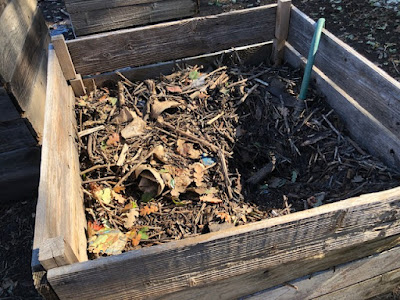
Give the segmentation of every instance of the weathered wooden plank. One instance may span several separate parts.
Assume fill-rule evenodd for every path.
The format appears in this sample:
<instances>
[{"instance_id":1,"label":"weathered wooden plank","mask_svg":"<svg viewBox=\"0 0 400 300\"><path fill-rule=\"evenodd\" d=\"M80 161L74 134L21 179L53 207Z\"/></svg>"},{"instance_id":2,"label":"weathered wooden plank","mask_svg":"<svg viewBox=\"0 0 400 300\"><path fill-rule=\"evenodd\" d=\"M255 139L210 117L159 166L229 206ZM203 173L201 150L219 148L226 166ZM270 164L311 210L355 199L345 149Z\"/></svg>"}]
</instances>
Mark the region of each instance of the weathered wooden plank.
<instances>
[{"instance_id":1,"label":"weathered wooden plank","mask_svg":"<svg viewBox=\"0 0 400 300\"><path fill-rule=\"evenodd\" d=\"M39 260L44 269L48 270L49 269L71 264L74 263L79 262L72 249L64 239L64 238L59 236L54 238L46 239L40 247L39 256Z\"/></svg>"},{"instance_id":2,"label":"weathered wooden plank","mask_svg":"<svg viewBox=\"0 0 400 300\"><path fill-rule=\"evenodd\" d=\"M9 202L24 199L33 199L36 197L39 178L40 156L40 149L37 147L30 147L15 150L3 153L0 154L0 189L2 192L0 198L0 203Z\"/></svg>"},{"instance_id":3,"label":"weathered wooden plank","mask_svg":"<svg viewBox=\"0 0 400 300\"><path fill-rule=\"evenodd\" d=\"M48 72L49 76L47 81L45 123L43 138L40 184L36 216L35 232L33 249L34 253L33 261L37 261L37 255L41 256L41 250L46 251L45 247L48 239L61 238L71 248L74 255L80 261L87 261L85 228L86 220L84 215L83 198L81 190L81 180L79 176L79 165L78 154L75 143L76 129L76 123L73 110L75 101L72 90L67 84L54 50L49 50ZM44 252L43 258L46 262L49 258ZM36 270L41 268L35 265L31 266ZM60 253L54 253L58 258ZM64 257L70 257L66 252Z\"/></svg>"},{"instance_id":4,"label":"weathered wooden plank","mask_svg":"<svg viewBox=\"0 0 400 300\"><path fill-rule=\"evenodd\" d=\"M320 70L315 66L311 75L318 90L325 96L328 103L342 119L350 133L359 144L373 155L379 158L389 166L396 168L400 167L400 138L384 126L381 119L367 111L363 104L365 99L360 95L355 98L353 98L337 85ZM306 59L299 54L290 44L286 44L285 58L292 66L296 67L305 66Z\"/></svg>"},{"instance_id":5,"label":"weathered wooden plank","mask_svg":"<svg viewBox=\"0 0 400 300\"><path fill-rule=\"evenodd\" d=\"M7 152L36 145L37 143L32 134L28 128L26 121L23 119L17 119L10 121L4 122L0 122L0 153Z\"/></svg>"},{"instance_id":6,"label":"weathered wooden plank","mask_svg":"<svg viewBox=\"0 0 400 300\"><path fill-rule=\"evenodd\" d=\"M235 11L218 15L165 23L109 33L98 34L73 40L67 42L77 73L84 75L107 72L121 68L137 66L187 57L224 50L233 47L238 47L272 40L274 33L276 4L255 8Z\"/></svg>"},{"instance_id":7,"label":"weathered wooden plank","mask_svg":"<svg viewBox=\"0 0 400 300\"><path fill-rule=\"evenodd\" d=\"M198 289L232 277L265 271L286 263L294 262L315 256L323 257L334 251L339 251L358 246L363 243L381 239L400 233L400 187L383 192L370 194L273 219L265 220L231 229L130 252L115 256L53 269L48 272L48 280L59 297L68 299L77 295L83 299L98 297L106 299L129 297L133 299L163 297L179 291L186 290L190 293L190 288L195 287L196 298ZM242 277L243 284L233 285L228 289L214 289L213 297L221 299L243 296L250 292L251 287L245 291L240 288L245 284L252 286L249 281L245 282ZM99 296L96 286L102 286L103 292ZM341 252L341 259L346 259L346 252ZM120 276L122 268L125 276Z\"/></svg>"},{"instance_id":8,"label":"weathered wooden plank","mask_svg":"<svg viewBox=\"0 0 400 300\"><path fill-rule=\"evenodd\" d=\"M291 281L287 284L269 289L245 298L251 300L260 300L267 299L272 300L311 299L322 297L328 299L364 299L390 291L396 285L386 285L384 289L378 289L374 286L374 294L367 297L352 297L352 293L346 293L350 290L352 291L364 284L363 282L368 281L377 277L396 270L400 270L400 248L397 247L388 251L334 267L334 268L305 276L296 280Z\"/></svg>"},{"instance_id":9,"label":"weathered wooden plank","mask_svg":"<svg viewBox=\"0 0 400 300\"><path fill-rule=\"evenodd\" d=\"M70 13L86 11L99 9L103 9L119 7L131 6L141 4L150 4L164 1L166 0L115 0L111 1L97 0L66 0L65 2L67 10Z\"/></svg>"},{"instance_id":10,"label":"weathered wooden plank","mask_svg":"<svg viewBox=\"0 0 400 300\"><path fill-rule=\"evenodd\" d=\"M197 8L195 0L165 0L151 3L146 3L105 8L94 8L87 10L81 10L78 12L72 12L71 17L75 32L79 36L108 31L118 29L141 25L152 24L159 22L184 18L195 15Z\"/></svg>"},{"instance_id":11,"label":"weathered wooden plank","mask_svg":"<svg viewBox=\"0 0 400 300\"><path fill-rule=\"evenodd\" d=\"M35 14L37 4L37 0L15 0L11 1L3 1L1 6L4 8L0 16L0 35L1 39L0 46L0 80L4 83L11 81L11 79L14 73L19 56L22 55L22 50L30 27Z\"/></svg>"},{"instance_id":12,"label":"weathered wooden plank","mask_svg":"<svg viewBox=\"0 0 400 300\"><path fill-rule=\"evenodd\" d=\"M38 9L32 22L32 25L30 29L21 52L16 68L10 83L8 83L7 88L11 94L13 94L21 108L25 112L24 116L31 122L33 127L39 136L42 134L43 126L45 101L46 79L47 52L49 40L48 30L43 17L41 13Z\"/></svg>"},{"instance_id":13,"label":"weathered wooden plank","mask_svg":"<svg viewBox=\"0 0 400 300\"><path fill-rule=\"evenodd\" d=\"M11 0L0 0L0 17L3 12L5 8Z\"/></svg>"},{"instance_id":14,"label":"weathered wooden plank","mask_svg":"<svg viewBox=\"0 0 400 300\"><path fill-rule=\"evenodd\" d=\"M51 37L51 43L52 43L58 59L65 78L66 80L70 80L75 79L77 74L76 74L74 66L69 52L66 44L64 36L61 34L54 36Z\"/></svg>"},{"instance_id":15,"label":"weathered wooden plank","mask_svg":"<svg viewBox=\"0 0 400 300\"><path fill-rule=\"evenodd\" d=\"M171 61L144 66L124 69L119 71L122 75L132 81L140 81L152 78L156 78L161 75L170 75L176 68L178 66L182 67L186 65L194 66L195 65L203 66L205 70L214 66L216 61L222 61L240 58L243 64L250 66L255 66L266 62L270 59L272 47L272 42L266 42L242 47L232 48L228 50L220 51L213 53ZM88 90L93 89L93 79L98 87L106 83L111 81L115 83L122 78L115 72L110 72L98 75L90 76L83 80Z\"/></svg>"},{"instance_id":16,"label":"weathered wooden plank","mask_svg":"<svg viewBox=\"0 0 400 300\"><path fill-rule=\"evenodd\" d=\"M349 46L337 38L327 30L323 30L318 52L315 59L315 65L350 96L357 100L365 109L396 135L400 138L400 83L391 77L381 69L376 66ZM291 14L288 42L301 54L307 58L307 55L314 31L315 22L293 6Z\"/></svg>"},{"instance_id":17,"label":"weathered wooden plank","mask_svg":"<svg viewBox=\"0 0 400 300\"><path fill-rule=\"evenodd\" d=\"M1 111L0 118L0 122L9 121L14 120L20 118L20 116L17 110L12 101L7 94L7 93L5 89L0 87L0 113Z\"/></svg>"},{"instance_id":18,"label":"weathered wooden plank","mask_svg":"<svg viewBox=\"0 0 400 300\"><path fill-rule=\"evenodd\" d=\"M276 20L275 33L273 59L275 65L281 64L283 57L283 53L286 39L288 35L289 25L291 6L291 0L279 0L278 2Z\"/></svg>"},{"instance_id":19,"label":"weathered wooden plank","mask_svg":"<svg viewBox=\"0 0 400 300\"><path fill-rule=\"evenodd\" d=\"M76 78L72 80L70 80L70 84L74 92L74 95L77 96L83 96L86 94L86 90L84 85L83 82L82 78L80 74L76 74Z\"/></svg>"},{"instance_id":20,"label":"weathered wooden plank","mask_svg":"<svg viewBox=\"0 0 400 300\"><path fill-rule=\"evenodd\" d=\"M370 279L348 287L330 294L319 297L316 299L322 300L326 300L335 299L339 300L354 299L368 299L372 297L381 295L389 292L393 289L400 284L400 268L390 272L380 275Z\"/></svg>"}]
</instances>

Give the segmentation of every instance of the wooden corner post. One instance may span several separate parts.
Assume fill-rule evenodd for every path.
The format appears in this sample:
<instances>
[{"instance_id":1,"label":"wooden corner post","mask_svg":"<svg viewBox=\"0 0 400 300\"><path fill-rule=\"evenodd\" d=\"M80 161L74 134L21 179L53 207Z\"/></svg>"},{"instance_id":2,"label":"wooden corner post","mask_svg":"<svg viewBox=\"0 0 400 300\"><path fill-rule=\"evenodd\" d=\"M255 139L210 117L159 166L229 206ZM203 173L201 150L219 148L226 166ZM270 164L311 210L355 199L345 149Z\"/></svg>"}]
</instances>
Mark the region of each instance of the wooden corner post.
<instances>
[{"instance_id":1,"label":"wooden corner post","mask_svg":"<svg viewBox=\"0 0 400 300\"><path fill-rule=\"evenodd\" d=\"M290 18L291 4L291 0L278 0L278 3L276 15L275 38L273 42L273 55L272 59L275 65L279 65L282 63L283 59L285 43L288 36Z\"/></svg>"},{"instance_id":2,"label":"wooden corner post","mask_svg":"<svg viewBox=\"0 0 400 300\"><path fill-rule=\"evenodd\" d=\"M63 35L56 35L51 38L51 40L65 78L69 81L72 88L74 92L75 96L82 96L86 94L85 86L84 86L81 75L76 73L70 54Z\"/></svg>"}]
</instances>

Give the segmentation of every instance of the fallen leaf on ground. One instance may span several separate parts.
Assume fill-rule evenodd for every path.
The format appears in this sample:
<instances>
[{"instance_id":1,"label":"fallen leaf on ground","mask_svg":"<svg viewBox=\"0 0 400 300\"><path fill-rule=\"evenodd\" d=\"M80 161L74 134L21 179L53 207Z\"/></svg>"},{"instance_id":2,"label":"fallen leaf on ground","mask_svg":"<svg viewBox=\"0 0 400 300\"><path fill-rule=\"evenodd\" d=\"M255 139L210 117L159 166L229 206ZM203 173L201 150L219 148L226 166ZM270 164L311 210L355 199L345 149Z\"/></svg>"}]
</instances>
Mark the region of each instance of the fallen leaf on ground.
<instances>
[{"instance_id":1,"label":"fallen leaf on ground","mask_svg":"<svg viewBox=\"0 0 400 300\"><path fill-rule=\"evenodd\" d=\"M118 133L114 133L108 138L107 142L107 146L108 145L118 146L118 144L120 140L119 134Z\"/></svg>"},{"instance_id":2,"label":"fallen leaf on ground","mask_svg":"<svg viewBox=\"0 0 400 300\"><path fill-rule=\"evenodd\" d=\"M158 206L152 204L150 205L146 205L142 208L140 210L140 216L145 216L158 211Z\"/></svg>"},{"instance_id":3,"label":"fallen leaf on ground","mask_svg":"<svg viewBox=\"0 0 400 300\"><path fill-rule=\"evenodd\" d=\"M147 165L140 165L135 171L135 176L136 178L140 178L139 187L140 190L146 193L153 193L153 196L157 196L161 194L165 187L164 181L163 180L157 170Z\"/></svg>"},{"instance_id":4,"label":"fallen leaf on ground","mask_svg":"<svg viewBox=\"0 0 400 300\"><path fill-rule=\"evenodd\" d=\"M104 228L104 226L96 221L94 222L89 221L87 229L88 235L89 238L93 236L96 232Z\"/></svg>"},{"instance_id":5,"label":"fallen leaf on ground","mask_svg":"<svg viewBox=\"0 0 400 300\"><path fill-rule=\"evenodd\" d=\"M114 199L118 201L118 203L123 204L126 202L126 198L122 196L123 195L116 193L113 189L112 193L112 197L113 195Z\"/></svg>"},{"instance_id":6,"label":"fallen leaf on ground","mask_svg":"<svg viewBox=\"0 0 400 300\"><path fill-rule=\"evenodd\" d=\"M123 186L115 186L113 189L114 192L119 193L120 193L120 192L125 190L125 187Z\"/></svg>"},{"instance_id":7,"label":"fallen leaf on ground","mask_svg":"<svg viewBox=\"0 0 400 300\"><path fill-rule=\"evenodd\" d=\"M126 107L124 107L117 116L112 119L112 122L115 123L120 124L134 120L133 119L135 114Z\"/></svg>"},{"instance_id":8,"label":"fallen leaf on ground","mask_svg":"<svg viewBox=\"0 0 400 300\"><path fill-rule=\"evenodd\" d=\"M88 251L92 253L99 254L115 255L120 254L125 247L127 240L127 236L117 229L108 229L104 228L97 232L89 240Z\"/></svg>"},{"instance_id":9,"label":"fallen leaf on ground","mask_svg":"<svg viewBox=\"0 0 400 300\"><path fill-rule=\"evenodd\" d=\"M218 212L217 211L216 216L219 218L223 221L227 223L231 223L231 219L230 215L225 212Z\"/></svg>"},{"instance_id":10,"label":"fallen leaf on ground","mask_svg":"<svg viewBox=\"0 0 400 300\"><path fill-rule=\"evenodd\" d=\"M209 195L205 195L200 197L200 201L205 202L211 203L215 204L222 203L222 200L214 196L214 194L207 194Z\"/></svg>"},{"instance_id":11,"label":"fallen leaf on ground","mask_svg":"<svg viewBox=\"0 0 400 300\"><path fill-rule=\"evenodd\" d=\"M162 162L166 161L165 160L165 151L163 146L161 145L159 145L155 147L153 151L155 157Z\"/></svg>"},{"instance_id":12,"label":"fallen leaf on ground","mask_svg":"<svg viewBox=\"0 0 400 300\"><path fill-rule=\"evenodd\" d=\"M175 93L182 93L182 89L178 86L166 86L167 91Z\"/></svg>"},{"instance_id":13,"label":"fallen leaf on ground","mask_svg":"<svg viewBox=\"0 0 400 300\"><path fill-rule=\"evenodd\" d=\"M131 229L136 221L137 217L139 217L139 212L137 208L132 208L132 210L131 208L127 214L127 218L125 219L124 226L127 229Z\"/></svg>"},{"instance_id":14,"label":"fallen leaf on ground","mask_svg":"<svg viewBox=\"0 0 400 300\"><path fill-rule=\"evenodd\" d=\"M144 132L144 130L146 126L146 122L141 118L136 115L136 113L134 113L134 117L132 122L127 125L121 132L122 137L126 139L137 136L141 136Z\"/></svg>"},{"instance_id":15,"label":"fallen leaf on ground","mask_svg":"<svg viewBox=\"0 0 400 300\"><path fill-rule=\"evenodd\" d=\"M177 152L181 155L185 157L189 157L192 159L199 159L201 155L201 151L199 150L194 149L194 145L191 143L187 143L183 140L182 139L178 139L177 142Z\"/></svg>"},{"instance_id":16,"label":"fallen leaf on ground","mask_svg":"<svg viewBox=\"0 0 400 300\"><path fill-rule=\"evenodd\" d=\"M179 102L173 101L162 101L154 100L154 101L151 107L151 116L153 119L157 119L157 118L161 113L170 108L174 108L179 106L180 104Z\"/></svg>"}]
</instances>

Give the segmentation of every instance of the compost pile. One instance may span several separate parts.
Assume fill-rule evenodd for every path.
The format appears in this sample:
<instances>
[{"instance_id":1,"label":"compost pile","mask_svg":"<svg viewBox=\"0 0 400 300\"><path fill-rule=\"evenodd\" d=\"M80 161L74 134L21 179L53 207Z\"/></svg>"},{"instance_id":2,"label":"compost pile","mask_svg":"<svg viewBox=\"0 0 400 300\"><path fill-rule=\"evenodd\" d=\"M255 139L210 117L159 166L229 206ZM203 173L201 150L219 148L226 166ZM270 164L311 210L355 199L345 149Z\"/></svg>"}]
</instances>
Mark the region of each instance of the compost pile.
<instances>
[{"instance_id":1,"label":"compost pile","mask_svg":"<svg viewBox=\"0 0 400 300\"><path fill-rule=\"evenodd\" d=\"M106 88L97 88L88 95L76 99L80 158L88 226L88 249L92 256L119 254L124 251L154 245L282 215L369 192L396 187L400 177L366 153L347 136L343 125L335 114L313 90L306 101L297 100L301 73L286 67L275 68L262 65L253 68L241 66L228 67L224 66L208 72L196 66L185 68L159 79L133 83L120 74L121 81Z\"/></svg>"}]
</instances>

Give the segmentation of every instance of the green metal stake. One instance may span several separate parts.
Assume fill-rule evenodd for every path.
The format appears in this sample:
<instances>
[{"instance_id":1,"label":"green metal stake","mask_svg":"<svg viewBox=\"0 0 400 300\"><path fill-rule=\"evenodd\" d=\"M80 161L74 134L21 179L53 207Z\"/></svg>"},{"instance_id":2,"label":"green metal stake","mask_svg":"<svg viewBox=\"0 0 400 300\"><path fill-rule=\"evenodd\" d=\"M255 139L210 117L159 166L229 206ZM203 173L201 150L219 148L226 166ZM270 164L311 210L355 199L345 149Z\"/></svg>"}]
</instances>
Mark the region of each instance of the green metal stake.
<instances>
[{"instance_id":1,"label":"green metal stake","mask_svg":"<svg viewBox=\"0 0 400 300\"><path fill-rule=\"evenodd\" d=\"M312 68L314 64L315 56L318 49L319 44L322 31L323 28L325 24L325 20L324 18L320 18L317 23L316 27L309 52L307 62L305 69L299 97L300 100L304 100L306 99L307 91L310 79Z\"/></svg>"}]
</instances>

